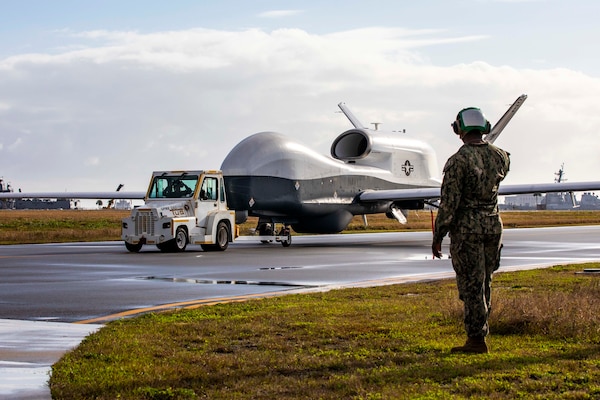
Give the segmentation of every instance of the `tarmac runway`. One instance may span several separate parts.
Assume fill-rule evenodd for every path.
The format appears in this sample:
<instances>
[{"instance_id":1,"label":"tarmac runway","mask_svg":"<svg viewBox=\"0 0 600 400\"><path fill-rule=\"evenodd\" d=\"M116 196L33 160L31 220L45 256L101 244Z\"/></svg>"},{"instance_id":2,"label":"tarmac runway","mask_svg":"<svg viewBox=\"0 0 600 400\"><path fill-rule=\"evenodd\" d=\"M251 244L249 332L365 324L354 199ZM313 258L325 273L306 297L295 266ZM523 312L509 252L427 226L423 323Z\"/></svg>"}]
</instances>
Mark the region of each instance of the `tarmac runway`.
<instances>
[{"instance_id":1,"label":"tarmac runway","mask_svg":"<svg viewBox=\"0 0 600 400\"><path fill-rule=\"evenodd\" d=\"M77 243L65 244L0 246L0 398L50 398L47 382L50 366L84 337L108 321L151 311L306 291L323 290L356 286L370 286L453 277L450 259L434 260L431 255L431 232L402 232L343 235L294 236L292 246L285 248L276 243L262 244L251 238L242 238L234 243L224 252L203 252L200 247L191 246L183 253L160 253L155 247L147 246L138 254L127 252L122 242ZM505 230L501 270L536 268L560 264L600 261L600 226L571 227ZM448 252L446 240L442 251Z\"/></svg>"}]
</instances>

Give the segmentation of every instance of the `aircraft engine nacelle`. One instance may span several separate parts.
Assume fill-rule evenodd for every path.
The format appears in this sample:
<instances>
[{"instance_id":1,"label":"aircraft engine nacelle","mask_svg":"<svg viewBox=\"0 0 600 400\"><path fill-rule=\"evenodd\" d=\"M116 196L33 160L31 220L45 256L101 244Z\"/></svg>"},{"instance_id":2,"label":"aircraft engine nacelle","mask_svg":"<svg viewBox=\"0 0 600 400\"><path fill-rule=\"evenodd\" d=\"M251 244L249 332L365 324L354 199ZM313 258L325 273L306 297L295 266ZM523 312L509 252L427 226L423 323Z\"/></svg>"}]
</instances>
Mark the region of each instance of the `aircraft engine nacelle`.
<instances>
[{"instance_id":1,"label":"aircraft engine nacelle","mask_svg":"<svg viewBox=\"0 0 600 400\"><path fill-rule=\"evenodd\" d=\"M351 162L365 158L371 153L373 146L373 140L367 131L362 129L352 129L344 132L336 138L332 144L331 151L332 158L347 162Z\"/></svg>"},{"instance_id":2,"label":"aircraft engine nacelle","mask_svg":"<svg viewBox=\"0 0 600 400\"><path fill-rule=\"evenodd\" d=\"M341 133L333 142L331 148L331 156L348 164L374 167L389 171L395 176L405 179L409 177L426 185L431 184L431 180L438 175L437 160L434 150L424 141L414 139L405 134L399 133L385 133L362 128L355 128Z\"/></svg>"}]
</instances>

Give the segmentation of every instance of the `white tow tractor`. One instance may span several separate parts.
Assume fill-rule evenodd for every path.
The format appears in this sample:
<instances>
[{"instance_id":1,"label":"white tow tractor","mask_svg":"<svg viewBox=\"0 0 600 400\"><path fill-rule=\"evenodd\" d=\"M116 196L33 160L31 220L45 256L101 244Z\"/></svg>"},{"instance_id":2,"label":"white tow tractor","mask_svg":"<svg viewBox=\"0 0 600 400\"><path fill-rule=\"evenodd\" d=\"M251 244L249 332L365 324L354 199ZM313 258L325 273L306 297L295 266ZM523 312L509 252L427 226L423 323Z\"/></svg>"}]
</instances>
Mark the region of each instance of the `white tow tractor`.
<instances>
[{"instance_id":1,"label":"white tow tractor","mask_svg":"<svg viewBox=\"0 0 600 400\"><path fill-rule=\"evenodd\" d=\"M139 252L145 244L156 245L162 252L173 252L184 251L188 244L200 245L204 251L224 251L239 235L235 220L235 211L228 208L225 187L222 172L217 170L196 170L192 171L157 171L153 173L145 198L145 204L132 210L131 216L122 220L122 238L128 251ZM291 243L291 231L287 225L278 231L271 228L275 224L261 224L258 229L259 235L252 236L263 243L278 242L287 248Z\"/></svg>"},{"instance_id":2,"label":"white tow tractor","mask_svg":"<svg viewBox=\"0 0 600 400\"><path fill-rule=\"evenodd\" d=\"M145 199L145 204L132 210L131 216L122 220L122 238L128 251L139 252L144 245L156 245L161 251L168 252L184 251L188 244L198 244L206 251L225 251L237 234L235 223L235 212L228 209L223 178L221 171L211 170L198 170L194 171L158 171L153 173Z\"/></svg>"}]
</instances>

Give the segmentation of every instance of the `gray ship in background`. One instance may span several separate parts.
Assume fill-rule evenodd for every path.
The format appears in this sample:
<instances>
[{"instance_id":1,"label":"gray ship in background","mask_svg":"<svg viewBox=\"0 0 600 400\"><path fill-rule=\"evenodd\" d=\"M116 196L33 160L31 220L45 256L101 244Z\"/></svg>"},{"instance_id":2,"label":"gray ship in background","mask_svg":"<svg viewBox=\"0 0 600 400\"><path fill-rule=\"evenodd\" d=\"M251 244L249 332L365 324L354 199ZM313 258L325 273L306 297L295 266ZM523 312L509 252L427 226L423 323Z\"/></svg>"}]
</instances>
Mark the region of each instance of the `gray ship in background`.
<instances>
[{"instance_id":1,"label":"gray ship in background","mask_svg":"<svg viewBox=\"0 0 600 400\"><path fill-rule=\"evenodd\" d=\"M54 210L63 209L102 209L106 208L120 210L130 210L133 206L132 201L124 199L109 199L106 204L101 200L98 199L95 203L96 208L93 208L93 199L87 205L79 199L72 197L63 197L43 198L38 196L30 198L18 198L0 199L0 209L17 209L21 210L30 209ZM6 183L3 178L0 178L0 193L14 193L13 189L10 183ZM120 191L125 185L121 184L117 187L116 192ZM22 193L20 188L17 193Z\"/></svg>"},{"instance_id":2,"label":"gray ship in background","mask_svg":"<svg viewBox=\"0 0 600 400\"><path fill-rule=\"evenodd\" d=\"M71 199L61 198L59 199L0 199L0 209L71 209ZM13 188L9 183L5 183L1 177L0 179L0 193L6 193L13 192Z\"/></svg>"},{"instance_id":3,"label":"gray ship in background","mask_svg":"<svg viewBox=\"0 0 600 400\"><path fill-rule=\"evenodd\" d=\"M559 192L555 193L547 193L546 195L538 194L527 194L511 196L506 196L504 204L500 208L506 210L595 210L600 210L600 199L595 193L587 192L583 193L578 201L574 193L570 192ZM555 183L559 184L566 181L565 176L564 164L562 164L558 172L555 173Z\"/></svg>"}]
</instances>

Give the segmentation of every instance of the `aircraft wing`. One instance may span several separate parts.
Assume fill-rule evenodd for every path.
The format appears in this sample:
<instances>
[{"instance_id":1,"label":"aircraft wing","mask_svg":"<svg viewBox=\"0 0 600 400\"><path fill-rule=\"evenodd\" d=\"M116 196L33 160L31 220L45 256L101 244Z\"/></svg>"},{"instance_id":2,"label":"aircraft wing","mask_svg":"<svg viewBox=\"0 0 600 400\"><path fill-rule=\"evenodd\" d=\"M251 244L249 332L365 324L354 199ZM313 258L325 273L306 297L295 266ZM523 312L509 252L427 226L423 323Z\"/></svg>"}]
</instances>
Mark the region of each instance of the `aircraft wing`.
<instances>
[{"instance_id":1,"label":"aircraft wing","mask_svg":"<svg viewBox=\"0 0 600 400\"><path fill-rule=\"evenodd\" d=\"M497 138L516 113L527 98L527 95L523 94L517 98L515 102L511 105L505 113L498 121L493 127L490 132L485 136L484 140L490 143L494 143Z\"/></svg>"},{"instance_id":2,"label":"aircraft wing","mask_svg":"<svg viewBox=\"0 0 600 400\"><path fill-rule=\"evenodd\" d=\"M44 199L144 199L146 192L120 192L113 191L115 192L32 192L28 193L24 192L4 192L0 193L0 199L27 199L31 198Z\"/></svg>"},{"instance_id":3,"label":"aircraft wing","mask_svg":"<svg viewBox=\"0 0 600 400\"><path fill-rule=\"evenodd\" d=\"M600 190L600 181L592 181L590 182L569 182L538 184L525 184L503 185L499 186L499 195L534 194L539 193L562 192L576 192ZM359 195L357 200L362 202L383 201L428 200L435 200L441 197L441 188L416 188L414 189L369 190L363 192Z\"/></svg>"}]
</instances>

